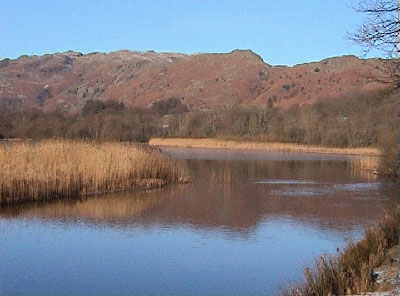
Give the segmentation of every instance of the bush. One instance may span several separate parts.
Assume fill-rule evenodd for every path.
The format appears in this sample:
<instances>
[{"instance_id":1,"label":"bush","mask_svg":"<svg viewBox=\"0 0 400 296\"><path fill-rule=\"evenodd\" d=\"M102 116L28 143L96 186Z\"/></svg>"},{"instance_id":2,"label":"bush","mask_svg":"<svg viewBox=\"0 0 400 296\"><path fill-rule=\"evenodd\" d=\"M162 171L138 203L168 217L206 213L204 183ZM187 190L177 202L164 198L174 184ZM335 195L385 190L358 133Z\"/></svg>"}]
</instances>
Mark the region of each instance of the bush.
<instances>
[{"instance_id":1,"label":"bush","mask_svg":"<svg viewBox=\"0 0 400 296\"><path fill-rule=\"evenodd\" d=\"M104 103L102 101L94 100L88 100L85 104L82 110L82 114L85 115L93 114L97 114L99 113L106 108Z\"/></svg>"},{"instance_id":2,"label":"bush","mask_svg":"<svg viewBox=\"0 0 400 296\"><path fill-rule=\"evenodd\" d=\"M181 100L175 97L172 97L166 100L160 100L154 103L153 104L151 108L153 110L157 113L161 115L170 114L177 114L187 112L188 110L187 106L182 103Z\"/></svg>"}]
</instances>

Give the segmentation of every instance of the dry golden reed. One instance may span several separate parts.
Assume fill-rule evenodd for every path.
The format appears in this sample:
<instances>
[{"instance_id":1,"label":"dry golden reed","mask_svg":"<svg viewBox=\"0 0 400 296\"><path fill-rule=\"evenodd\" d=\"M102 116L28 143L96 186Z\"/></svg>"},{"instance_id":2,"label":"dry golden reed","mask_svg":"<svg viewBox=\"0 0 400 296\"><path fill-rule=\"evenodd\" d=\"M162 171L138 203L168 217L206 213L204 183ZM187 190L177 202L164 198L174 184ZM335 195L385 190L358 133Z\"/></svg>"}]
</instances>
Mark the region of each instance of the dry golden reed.
<instances>
[{"instance_id":1,"label":"dry golden reed","mask_svg":"<svg viewBox=\"0 0 400 296\"><path fill-rule=\"evenodd\" d=\"M177 182L180 176L180 172L176 163L163 157L160 153L150 149L146 149L129 143L103 143L49 140L33 143L6 143L0 144L0 201L1 205L16 203L26 201L44 200L69 197L77 197L91 194L128 189L138 187L159 187L168 183Z\"/></svg>"},{"instance_id":2,"label":"dry golden reed","mask_svg":"<svg viewBox=\"0 0 400 296\"><path fill-rule=\"evenodd\" d=\"M338 257L326 256L322 256L317 262L314 270L306 269L305 274L306 282L302 285L281 292L283 296L312 296L335 295L351 295L370 291L374 291L376 284L373 275L374 269L378 267L385 261L390 249L398 244L398 222L397 213L391 216L387 216L376 228L371 228L366 231L363 239L356 243L351 243Z\"/></svg>"},{"instance_id":3,"label":"dry golden reed","mask_svg":"<svg viewBox=\"0 0 400 296\"><path fill-rule=\"evenodd\" d=\"M160 146L171 146L182 147L203 148L226 149L241 149L245 150L249 149L262 150L271 150L297 152L319 153L340 154L356 155L375 156L381 155L381 152L375 148L334 148L297 144L270 142L258 142L242 141L207 138L200 139L188 138L153 138L149 141L149 145Z\"/></svg>"}]
</instances>

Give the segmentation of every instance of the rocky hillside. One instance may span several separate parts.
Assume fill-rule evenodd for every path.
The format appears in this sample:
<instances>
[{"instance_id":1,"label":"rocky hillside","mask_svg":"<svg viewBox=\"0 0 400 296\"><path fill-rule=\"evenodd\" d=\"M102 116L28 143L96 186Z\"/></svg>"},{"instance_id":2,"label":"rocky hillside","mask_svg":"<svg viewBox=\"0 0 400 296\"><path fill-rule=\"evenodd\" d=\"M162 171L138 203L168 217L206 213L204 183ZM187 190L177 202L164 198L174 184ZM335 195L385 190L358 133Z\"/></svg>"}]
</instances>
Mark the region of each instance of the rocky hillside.
<instances>
[{"instance_id":1,"label":"rocky hillside","mask_svg":"<svg viewBox=\"0 0 400 296\"><path fill-rule=\"evenodd\" d=\"M334 99L350 93L358 93L388 87L387 83L380 82L387 77L387 61L378 59L360 59L354 56L345 56L326 59L319 62L302 64L291 67L279 66L272 66L266 63L256 54L249 50L237 50L224 54L191 54L144 52L123 51L108 53L92 53L85 55L71 51L41 56L22 56L15 60L7 59L0 61L0 104L5 105L14 105L24 107L37 107L45 111L62 110L74 113L82 108L88 99L116 100L128 106L149 107L156 101L176 97L190 108L199 108L204 109L221 108L235 104L262 105L271 105L282 108L287 108L294 104L311 104L322 98Z\"/></svg>"}]
</instances>

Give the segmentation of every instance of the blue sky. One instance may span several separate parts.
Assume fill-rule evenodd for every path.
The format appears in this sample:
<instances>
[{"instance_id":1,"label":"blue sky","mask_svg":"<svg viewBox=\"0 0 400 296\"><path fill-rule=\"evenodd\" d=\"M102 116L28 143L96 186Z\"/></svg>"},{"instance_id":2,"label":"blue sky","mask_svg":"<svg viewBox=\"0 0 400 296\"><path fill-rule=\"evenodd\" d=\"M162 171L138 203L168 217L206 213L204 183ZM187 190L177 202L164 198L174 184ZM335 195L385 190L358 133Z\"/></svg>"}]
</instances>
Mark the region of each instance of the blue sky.
<instances>
[{"instance_id":1,"label":"blue sky","mask_svg":"<svg viewBox=\"0 0 400 296\"><path fill-rule=\"evenodd\" d=\"M0 58L15 58L24 54L41 54L73 50L85 53L96 51L108 52L121 49L140 50L170 51L187 53L206 52L228 52L234 49L251 49L262 57L265 62L275 65L280 64L288 65L319 60L328 57L347 54L362 55L362 49L356 45L350 44L344 37L347 31L353 31L357 24L361 23L364 16L356 13L350 6L352 0L307 0L301 1L237 0L135 0L127 1L109 0L62 0L1 0L0 5Z\"/></svg>"}]
</instances>

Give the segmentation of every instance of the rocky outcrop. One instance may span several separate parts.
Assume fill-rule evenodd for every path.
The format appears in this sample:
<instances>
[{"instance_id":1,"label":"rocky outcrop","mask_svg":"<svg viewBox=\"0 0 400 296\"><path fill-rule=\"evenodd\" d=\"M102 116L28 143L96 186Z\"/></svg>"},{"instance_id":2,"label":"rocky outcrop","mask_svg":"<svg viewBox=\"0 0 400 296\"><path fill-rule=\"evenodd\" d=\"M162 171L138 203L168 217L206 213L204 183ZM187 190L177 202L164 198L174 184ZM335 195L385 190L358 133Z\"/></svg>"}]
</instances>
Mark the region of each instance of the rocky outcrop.
<instances>
[{"instance_id":1,"label":"rocky outcrop","mask_svg":"<svg viewBox=\"0 0 400 296\"><path fill-rule=\"evenodd\" d=\"M79 111L88 99L115 100L129 106L147 107L157 101L175 97L180 99L190 108L222 108L235 104L270 106L281 108L288 108L293 105L312 104L322 98L334 99L349 94L355 94L388 87L384 80L390 73L387 60L373 59L360 59L354 56L335 57L316 62L297 65L292 67L280 66L272 66L266 63L256 54L250 50L237 50L224 54L191 54L144 52L135 52L125 50L109 53L92 53L84 55L80 53L71 51L40 56L22 56L16 60L5 59L0 62L0 100L14 100L27 107L38 107L47 110L62 109L70 112Z\"/></svg>"}]
</instances>

